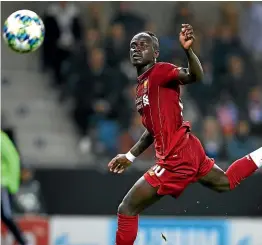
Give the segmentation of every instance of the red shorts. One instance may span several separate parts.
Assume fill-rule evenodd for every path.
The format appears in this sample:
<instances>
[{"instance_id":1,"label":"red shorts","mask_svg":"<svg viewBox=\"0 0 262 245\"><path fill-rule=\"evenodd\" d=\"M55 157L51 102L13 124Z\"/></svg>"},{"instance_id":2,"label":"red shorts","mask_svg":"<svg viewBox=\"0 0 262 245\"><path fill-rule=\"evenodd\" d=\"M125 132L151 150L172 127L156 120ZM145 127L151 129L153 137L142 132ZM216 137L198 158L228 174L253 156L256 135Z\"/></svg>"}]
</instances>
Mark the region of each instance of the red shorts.
<instances>
[{"instance_id":1,"label":"red shorts","mask_svg":"<svg viewBox=\"0 0 262 245\"><path fill-rule=\"evenodd\" d=\"M213 168L214 164L214 160L206 156L206 154L201 143L198 138L190 133L187 134L184 140L179 144L179 148L175 154L167 159L163 160L157 160L156 164L145 173L144 176L146 180L151 186L155 187L159 187L158 192L159 195L170 195L176 197L178 197L189 184L195 182L200 178L206 175Z\"/></svg>"}]
</instances>

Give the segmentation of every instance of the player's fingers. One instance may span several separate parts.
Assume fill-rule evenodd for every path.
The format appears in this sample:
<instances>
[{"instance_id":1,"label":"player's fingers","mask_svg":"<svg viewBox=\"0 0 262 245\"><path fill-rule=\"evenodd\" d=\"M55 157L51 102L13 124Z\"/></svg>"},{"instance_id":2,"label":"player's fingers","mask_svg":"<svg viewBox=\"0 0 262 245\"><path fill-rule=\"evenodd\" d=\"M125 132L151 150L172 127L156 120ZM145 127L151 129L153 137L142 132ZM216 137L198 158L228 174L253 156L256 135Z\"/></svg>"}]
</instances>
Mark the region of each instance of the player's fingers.
<instances>
[{"instance_id":1,"label":"player's fingers","mask_svg":"<svg viewBox=\"0 0 262 245\"><path fill-rule=\"evenodd\" d=\"M193 30L191 29L190 29L186 31L186 35L193 34Z\"/></svg>"},{"instance_id":2,"label":"player's fingers","mask_svg":"<svg viewBox=\"0 0 262 245\"><path fill-rule=\"evenodd\" d=\"M183 28L187 31L191 31L192 30L193 32L193 27L192 26L188 26Z\"/></svg>"},{"instance_id":3,"label":"player's fingers","mask_svg":"<svg viewBox=\"0 0 262 245\"><path fill-rule=\"evenodd\" d=\"M114 170L118 165L119 164L116 158L115 160L110 166L110 171L114 171Z\"/></svg>"},{"instance_id":4,"label":"player's fingers","mask_svg":"<svg viewBox=\"0 0 262 245\"><path fill-rule=\"evenodd\" d=\"M193 34L194 33L188 33L185 35L187 39L190 38L192 38Z\"/></svg>"},{"instance_id":5,"label":"player's fingers","mask_svg":"<svg viewBox=\"0 0 262 245\"><path fill-rule=\"evenodd\" d=\"M113 165L109 167L110 169L110 171L114 171L117 165L117 163L113 163L115 164L111 164Z\"/></svg>"},{"instance_id":6,"label":"player's fingers","mask_svg":"<svg viewBox=\"0 0 262 245\"><path fill-rule=\"evenodd\" d=\"M186 35L186 39L195 39L195 37L193 33L187 33Z\"/></svg>"},{"instance_id":7,"label":"player's fingers","mask_svg":"<svg viewBox=\"0 0 262 245\"><path fill-rule=\"evenodd\" d=\"M108 163L108 167L111 167L114 163L116 160L116 158L114 158Z\"/></svg>"},{"instance_id":8,"label":"player's fingers","mask_svg":"<svg viewBox=\"0 0 262 245\"><path fill-rule=\"evenodd\" d=\"M186 41L190 41L191 40L192 41L193 40L194 42L194 38L190 37L188 37L187 36Z\"/></svg>"},{"instance_id":9,"label":"player's fingers","mask_svg":"<svg viewBox=\"0 0 262 245\"><path fill-rule=\"evenodd\" d=\"M118 163L115 167L113 172L115 173L119 172L117 171L123 166L119 164Z\"/></svg>"},{"instance_id":10,"label":"player's fingers","mask_svg":"<svg viewBox=\"0 0 262 245\"><path fill-rule=\"evenodd\" d=\"M187 34L186 37L188 39L192 39L194 35L192 34Z\"/></svg>"},{"instance_id":11,"label":"player's fingers","mask_svg":"<svg viewBox=\"0 0 262 245\"><path fill-rule=\"evenodd\" d=\"M189 33L193 33L193 29L191 28L182 28L181 32L186 35Z\"/></svg>"},{"instance_id":12,"label":"player's fingers","mask_svg":"<svg viewBox=\"0 0 262 245\"><path fill-rule=\"evenodd\" d=\"M113 165L110 169L111 172L115 172L116 167L114 166Z\"/></svg>"},{"instance_id":13,"label":"player's fingers","mask_svg":"<svg viewBox=\"0 0 262 245\"><path fill-rule=\"evenodd\" d=\"M182 24L182 27L185 28L191 27L191 25L189 24Z\"/></svg>"},{"instance_id":14,"label":"player's fingers","mask_svg":"<svg viewBox=\"0 0 262 245\"><path fill-rule=\"evenodd\" d=\"M119 170L118 174L119 174L123 173L125 169L124 168L120 170Z\"/></svg>"},{"instance_id":15,"label":"player's fingers","mask_svg":"<svg viewBox=\"0 0 262 245\"><path fill-rule=\"evenodd\" d=\"M188 34L193 34L193 29L186 29L185 33Z\"/></svg>"},{"instance_id":16,"label":"player's fingers","mask_svg":"<svg viewBox=\"0 0 262 245\"><path fill-rule=\"evenodd\" d=\"M118 169L113 173L120 174L122 172L123 172L124 169L120 168L122 169Z\"/></svg>"},{"instance_id":17,"label":"player's fingers","mask_svg":"<svg viewBox=\"0 0 262 245\"><path fill-rule=\"evenodd\" d=\"M122 173L125 169L122 165L118 170L117 172L118 174Z\"/></svg>"}]
</instances>

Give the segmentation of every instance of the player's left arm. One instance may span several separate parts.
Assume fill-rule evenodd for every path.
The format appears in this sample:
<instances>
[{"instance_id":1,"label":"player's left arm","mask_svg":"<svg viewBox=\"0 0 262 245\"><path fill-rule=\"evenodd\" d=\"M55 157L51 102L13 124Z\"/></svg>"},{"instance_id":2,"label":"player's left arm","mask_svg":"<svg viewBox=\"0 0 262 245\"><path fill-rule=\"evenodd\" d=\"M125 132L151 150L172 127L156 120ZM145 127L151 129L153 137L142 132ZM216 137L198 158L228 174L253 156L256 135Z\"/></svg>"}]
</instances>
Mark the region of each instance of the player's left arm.
<instances>
[{"instance_id":1,"label":"player's left arm","mask_svg":"<svg viewBox=\"0 0 262 245\"><path fill-rule=\"evenodd\" d=\"M198 58L192 49L192 46L194 39L193 27L187 24L183 24L179 37L180 43L186 54L188 59L188 68L179 67L169 63L159 63L158 67L159 67L157 75L158 75L158 82L160 86L166 86L172 83L177 83L181 85L189 84L194 82L201 81L203 77L203 69L201 64Z\"/></svg>"},{"instance_id":2,"label":"player's left arm","mask_svg":"<svg viewBox=\"0 0 262 245\"><path fill-rule=\"evenodd\" d=\"M180 84L188 84L196 82L201 81L203 77L203 69L201 64L198 58L191 48L187 50L185 50L188 60L188 68L181 68L179 71L178 75L178 79L180 82Z\"/></svg>"},{"instance_id":3,"label":"player's left arm","mask_svg":"<svg viewBox=\"0 0 262 245\"><path fill-rule=\"evenodd\" d=\"M195 39L193 29L191 25L187 24L182 24L181 33L180 31L179 38L181 45L185 52L188 60L188 68L183 68L179 69L178 78L181 84L188 84L203 80L202 79L204 74L202 66L197 56L193 51L192 49L192 45Z\"/></svg>"}]
</instances>

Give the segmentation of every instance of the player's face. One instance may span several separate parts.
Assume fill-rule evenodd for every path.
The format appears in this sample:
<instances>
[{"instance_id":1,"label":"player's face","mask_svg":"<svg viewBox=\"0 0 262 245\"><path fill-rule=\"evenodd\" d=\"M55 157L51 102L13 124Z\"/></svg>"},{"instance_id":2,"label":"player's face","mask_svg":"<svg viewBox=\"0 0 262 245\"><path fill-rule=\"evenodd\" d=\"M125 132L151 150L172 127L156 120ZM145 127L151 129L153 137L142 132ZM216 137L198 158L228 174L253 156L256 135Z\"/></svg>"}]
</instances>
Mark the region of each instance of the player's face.
<instances>
[{"instance_id":1,"label":"player's face","mask_svg":"<svg viewBox=\"0 0 262 245\"><path fill-rule=\"evenodd\" d=\"M155 61L153 44L152 41L151 37L148 34L144 33L140 33L133 37L133 38L130 43L130 57L131 63L135 66L145 66Z\"/></svg>"}]
</instances>

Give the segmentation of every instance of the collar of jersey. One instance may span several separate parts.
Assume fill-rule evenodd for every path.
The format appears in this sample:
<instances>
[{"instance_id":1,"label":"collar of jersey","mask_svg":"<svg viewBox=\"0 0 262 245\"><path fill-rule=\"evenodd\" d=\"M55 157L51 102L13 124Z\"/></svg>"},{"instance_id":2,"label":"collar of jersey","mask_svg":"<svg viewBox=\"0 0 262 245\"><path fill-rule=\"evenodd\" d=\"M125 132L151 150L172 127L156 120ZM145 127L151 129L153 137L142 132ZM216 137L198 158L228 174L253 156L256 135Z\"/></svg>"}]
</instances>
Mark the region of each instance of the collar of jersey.
<instances>
[{"instance_id":1,"label":"collar of jersey","mask_svg":"<svg viewBox=\"0 0 262 245\"><path fill-rule=\"evenodd\" d=\"M138 82L141 82L148 74L152 69L153 68L155 67L155 64L151 67L138 77L137 78Z\"/></svg>"}]
</instances>

